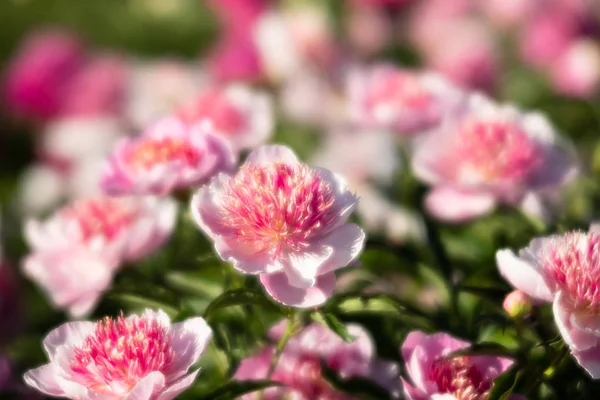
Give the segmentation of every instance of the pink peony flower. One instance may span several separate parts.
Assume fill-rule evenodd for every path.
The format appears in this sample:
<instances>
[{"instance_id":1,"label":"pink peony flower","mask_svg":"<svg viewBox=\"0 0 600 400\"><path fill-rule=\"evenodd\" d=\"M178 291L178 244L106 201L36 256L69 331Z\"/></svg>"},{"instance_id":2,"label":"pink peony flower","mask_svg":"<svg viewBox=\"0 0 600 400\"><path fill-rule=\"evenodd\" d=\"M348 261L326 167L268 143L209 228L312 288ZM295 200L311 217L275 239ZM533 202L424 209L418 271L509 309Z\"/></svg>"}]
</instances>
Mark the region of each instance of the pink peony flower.
<instances>
[{"instance_id":1,"label":"pink peony flower","mask_svg":"<svg viewBox=\"0 0 600 400\"><path fill-rule=\"evenodd\" d=\"M125 60L116 55L106 54L93 58L83 66L78 73L73 76L65 90L65 94L61 107L61 115L77 116L108 115L116 114L122 109L125 92L128 70Z\"/></svg>"},{"instance_id":2,"label":"pink peony flower","mask_svg":"<svg viewBox=\"0 0 600 400\"><path fill-rule=\"evenodd\" d=\"M357 339L352 343L346 343L333 332L319 324L311 324L289 340L281 355L270 379L281 383L285 386L265 390L265 400L278 400L290 398L298 400L353 400L355 397L336 391L321 375L321 361L337 372L341 378L362 377L372 380L383 388L395 393L399 392L398 368L396 364L378 359L375 352L374 344L366 331L358 325L347 325L349 333ZM254 356L242 361L234 377L238 380L247 380L266 379L270 364L275 351L274 346L268 346ZM286 325L285 321L276 325L270 330L270 337L274 340L279 340ZM242 400L258 399L259 393L242 396Z\"/></svg>"},{"instance_id":3,"label":"pink peony flower","mask_svg":"<svg viewBox=\"0 0 600 400\"><path fill-rule=\"evenodd\" d=\"M117 198L101 197L81 199L60 209L46 221L29 220L25 226L25 237L32 250L31 254L24 259L23 266L24 273L42 287L56 308L66 309L72 317L84 316L93 309L99 297L109 286L116 268L124 261L131 261L139 259L161 246L173 231L176 215L176 204L168 199L144 198Z\"/></svg>"},{"instance_id":4,"label":"pink peony flower","mask_svg":"<svg viewBox=\"0 0 600 400\"><path fill-rule=\"evenodd\" d=\"M505 249L497 252L496 259L500 272L511 285L527 294L534 300L553 303L554 320L563 338L580 364L595 379L600 378L600 284L600 229L593 225L588 232L575 232L534 239L527 248L521 250L517 256L510 250Z\"/></svg>"},{"instance_id":5,"label":"pink peony flower","mask_svg":"<svg viewBox=\"0 0 600 400\"><path fill-rule=\"evenodd\" d=\"M4 79L4 94L7 105L14 113L31 118L44 120L56 116L60 111L66 88L73 75L79 71L85 60L84 50L79 40L70 33L58 30L41 30L33 33L25 38L21 47L9 66Z\"/></svg>"},{"instance_id":6,"label":"pink peony flower","mask_svg":"<svg viewBox=\"0 0 600 400\"><path fill-rule=\"evenodd\" d=\"M211 77L220 82L232 82L236 81L253 82L261 80L264 75L263 67L261 61L258 51L250 33L244 34L234 32L224 35L212 50L208 56L208 67Z\"/></svg>"},{"instance_id":7,"label":"pink peony flower","mask_svg":"<svg viewBox=\"0 0 600 400\"><path fill-rule=\"evenodd\" d=\"M528 20L523 32L521 40L519 41L521 54L525 62L536 67L545 68L554 63L558 57L568 49L570 43L574 40L577 33L577 22L573 15L555 7L542 8L540 12L534 17Z\"/></svg>"},{"instance_id":8,"label":"pink peony flower","mask_svg":"<svg viewBox=\"0 0 600 400\"><path fill-rule=\"evenodd\" d=\"M573 96L585 98L594 94L598 89L600 85L600 48L597 43L589 39L581 39L573 42L552 66L550 73L553 86L562 93Z\"/></svg>"},{"instance_id":9,"label":"pink peony flower","mask_svg":"<svg viewBox=\"0 0 600 400\"><path fill-rule=\"evenodd\" d=\"M439 219L458 222L488 213L499 203L519 205L527 212L542 218L547 218L546 202L552 200L559 188L577 173L575 154L571 147L559 137L544 116L537 113L523 113L512 106L495 104L490 100L480 95L472 95L464 107L447 116L441 125L418 144L412 162L415 173L423 181L435 187L426 197L425 206L430 213Z\"/></svg>"},{"instance_id":10,"label":"pink peony flower","mask_svg":"<svg viewBox=\"0 0 600 400\"><path fill-rule=\"evenodd\" d=\"M230 85L222 88L214 88L205 90L198 95L193 102L182 108L179 115L183 120L191 124L209 121L216 134L227 139L236 150L252 148L264 143L271 136L274 126L274 120L271 102L269 97L266 93L254 91L244 85Z\"/></svg>"},{"instance_id":11,"label":"pink peony flower","mask_svg":"<svg viewBox=\"0 0 600 400\"><path fill-rule=\"evenodd\" d=\"M403 379L405 397L409 400L427 400L431 399L448 400L465 400L486 399L493 385L493 380L507 370L514 363L510 359L494 356L459 356L451 358L446 357L451 353L470 346L469 342L463 341L444 333L426 334L420 331L412 331L406 338L401 348L402 354L410 381ZM525 398L519 395L511 395L510 400L520 400Z\"/></svg>"},{"instance_id":12,"label":"pink peony flower","mask_svg":"<svg viewBox=\"0 0 600 400\"><path fill-rule=\"evenodd\" d=\"M91 399L169 400L175 398L192 384L199 370L188 374L188 369L201 357L211 336L211 330L202 318L191 318L183 322L171 324L169 317L162 311L146 310L141 316L135 315L113 319L107 317L95 323L86 321L65 323L49 333L43 343L51 362L38 368L27 371L24 376L25 383L49 396L80 400Z\"/></svg>"},{"instance_id":13,"label":"pink peony flower","mask_svg":"<svg viewBox=\"0 0 600 400\"><path fill-rule=\"evenodd\" d=\"M274 145L259 147L249 155L245 163L233 177L221 173L195 194L191 202L192 213L197 224L214 242L215 249L222 259L232 263L237 270L247 274L259 274L262 283L269 294L276 300L285 304L300 307L312 307L323 303L333 292L335 285L335 270L347 265L355 259L361 251L365 238L364 233L357 225L345 222L358 203L357 199L347 188L342 178L326 170L314 169L300 162L292 151L284 146Z\"/></svg>"},{"instance_id":14,"label":"pink peony flower","mask_svg":"<svg viewBox=\"0 0 600 400\"><path fill-rule=\"evenodd\" d=\"M235 157L225 140L213 134L213 129L206 123L190 125L177 118L165 118L150 126L140 137L124 139L117 144L106 166L102 180L102 186L106 193L113 195L134 194L154 194L163 195L179 189L201 184L220 171L229 171L235 165Z\"/></svg>"},{"instance_id":15,"label":"pink peony flower","mask_svg":"<svg viewBox=\"0 0 600 400\"><path fill-rule=\"evenodd\" d=\"M446 112L460 103L464 96L461 92L440 76L429 73L418 73L414 71L400 69L390 65L377 65L368 69L354 70L349 74L347 88L349 102L348 107L351 120L363 127L372 128L389 129L399 134L408 135L419 133L439 123Z\"/></svg>"}]
</instances>

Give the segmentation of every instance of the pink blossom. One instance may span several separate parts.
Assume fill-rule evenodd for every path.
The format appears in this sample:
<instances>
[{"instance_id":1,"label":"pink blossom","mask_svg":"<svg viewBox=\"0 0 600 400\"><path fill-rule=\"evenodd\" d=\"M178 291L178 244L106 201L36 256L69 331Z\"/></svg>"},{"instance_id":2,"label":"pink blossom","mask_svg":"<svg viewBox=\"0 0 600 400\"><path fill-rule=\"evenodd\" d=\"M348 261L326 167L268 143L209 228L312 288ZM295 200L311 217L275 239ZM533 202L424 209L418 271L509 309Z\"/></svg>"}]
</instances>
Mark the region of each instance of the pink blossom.
<instances>
[{"instance_id":1,"label":"pink blossom","mask_svg":"<svg viewBox=\"0 0 600 400\"><path fill-rule=\"evenodd\" d=\"M595 379L600 378L600 355L598 351L600 344L600 285L598 285L600 266L600 232L597 226L592 226L588 232L573 232L534 239L528 247L519 251L518 256L510 250L505 249L497 252L496 259L500 272L509 283L535 300L545 302L552 302L555 322L561 335L581 365Z\"/></svg>"},{"instance_id":2,"label":"pink blossom","mask_svg":"<svg viewBox=\"0 0 600 400\"><path fill-rule=\"evenodd\" d=\"M368 69L351 71L349 75L347 87L350 119L363 127L389 129L397 133L407 135L418 133L430 128L440 122L445 113L460 103L463 97L462 92L455 88L442 77L429 73L419 73L410 70L406 70L383 64Z\"/></svg>"},{"instance_id":3,"label":"pink blossom","mask_svg":"<svg viewBox=\"0 0 600 400\"><path fill-rule=\"evenodd\" d=\"M73 76L66 88L61 108L61 115L82 116L116 114L122 109L125 92L128 70L125 60L116 55L104 54L95 57L82 66L79 72Z\"/></svg>"},{"instance_id":4,"label":"pink blossom","mask_svg":"<svg viewBox=\"0 0 600 400\"><path fill-rule=\"evenodd\" d=\"M344 27L348 40L355 51L362 55L373 55L387 47L393 41L394 27L394 22L389 16L385 9L376 4L378 2L360 0L351 2L348 12L349 14L345 20Z\"/></svg>"},{"instance_id":5,"label":"pink blossom","mask_svg":"<svg viewBox=\"0 0 600 400\"><path fill-rule=\"evenodd\" d=\"M415 173L420 179L434 187L426 197L425 206L430 213L439 219L458 222L488 213L499 203L511 204L521 206L527 212L541 218L548 218L547 203L556 196L558 189L576 174L577 170L575 154L570 145L562 140L544 116L538 113L523 113L513 106L496 104L481 95L472 95L463 108L447 116L440 126L418 143L412 162Z\"/></svg>"},{"instance_id":6,"label":"pink blossom","mask_svg":"<svg viewBox=\"0 0 600 400\"><path fill-rule=\"evenodd\" d=\"M528 20L537 7L541 7L541 2L536 0L483 0L480 6L487 17L501 27L512 27Z\"/></svg>"},{"instance_id":7,"label":"pink blossom","mask_svg":"<svg viewBox=\"0 0 600 400\"><path fill-rule=\"evenodd\" d=\"M209 123L190 125L177 118L165 118L152 125L139 137L124 139L117 144L107 164L102 179L102 186L106 193L113 195L134 194L154 194L163 195L178 189L183 189L206 182L212 176L221 171L228 171L234 167L235 157L226 141L215 134Z\"/></svg>"},{"instance_id":8,"label":"pink blossom","mask_svg":"<svg viewBox=\"0 0 600 400\"><path fill-rule=\"evenodd\" d=\"M355 338L354 342L346 343L333 332L319 324L311 324L289 340L281 355L270 379L283 384L282 388L270 388L265 391L265 400L281 400L285 398L293 398L297 400L355 400L353 396L336 391L322 376L320 363L323 362L343 379L361 377L373 380L377 384L395 394L399 391L399 385L397 365L377 358L373 341L366 331L358 325L348 325L347 329ZM274 346L267 346L256 355L242 361L235 375L235 379L242 380L255 379L266 379L272 357L275 351ZM285 322L275 325L270 332L272 340L279 340L286 324ZM240 398L246 400L258 399L258 392Z\"/></svg>"},{"instance_id":9,"label":"pink blossom","mask_svg":"<svg viewBox=\"0 0 600 400\"><path fill-rule=\"evenodd\" d=\"M251 34L242 34L235 32L224 35L212 50L208 56L208 67L211 77L220 82L232 82L236 81L253 82L260 81L264 76L263 67L259 53L253 40Z\"/></svg>"},{"instance_id":10,"label":"pink blossom","mask_svg":"<svg viewBox=\"0 0 600 400\"><path fill-rule=\"evenodd\" d=\"M73 74L77 73L82 66L85 59L84 51L77 37L68 32L57 30L42 30L33 33L25 38L23 43L8 68L4 81L4 94L7 105L16 114L36 119L46 119L56 116L60 111L66 88Z\"/></svg>"},{"instance_id":11,"label":"pink blossom","mask_svg":"<svg viewBox=\"0 0 600 400\"><path fill-rule=\"evenodd\" d=\"M252 152L236 174L232 176L221 174L211 180L210 184L199 189L191 203L192 213L197 224L214 242L215 249L222 259L232 263L237 270L247 274L259 274L262 283L269 294L276 300L285 304L300 307L312 307L323 303L333 292L335 285L335 270L347 265L355 259L361 251L365 240L365 234L357 225L345 222L359 201L347 188L342 178L326 170L314 169L300 162L292 151L284 146L273 145L260 147Z\"/></svg>"},{"instance_id":12,"label":"pink blossom","mask_svg":"<svg viewBox=\"0 0 600 400\"><path fill-rule=\"evenodd\" d=\"M545 68L555 62L558 57L566 51L570 43L575 39L577 28L576 20L572 14L563 11L556 7L541 8L541 11L527 22L519 42L521 46L521 54L525 62L536 67Z\"/></svg>"},{"instance_id":13,"label":"pink blossom","mask_svg":"<svg viewBox=\"0 0 600 400\"><path fill-rule=\"evenodd\" d=\"M173 230L176 214L175 202L167 199L145 198L117 198L101 197L81 199L58 210L46 221L29 220L25 226L25 237L32 251L23 262L23 272L43 288L55 308L66 309L72 317L83 316L92 310L102 292L108 288L116 269L122 262L138 260L163 244Z\"/></svg>"},{"instance_id":14,"label":"pink blossom","mask_svg":"<svg viewBox=\"0 0 600 400\"><path fill-rule=\"evenodd\" d=\"M431 399L458 400L474 400L487 398L493 385L493 380L507 370L513 363L511 359L494 356L460 356L447 358L452 352L469 347L470 343L456 338L445 333L426 334L420 331L412 331L406 338L401 348L409 380L402 379L404 386L404 392L407 400L427 400ZM511 395L510 400L519 400L525 397L518 395Z\"/></svg>"},{"instance_id":15,"label":"pink blossom","mask_svg":"<svg viewBox=\"0 0 600 400\"><path fill-rule=\"evenodd\" d=\"M252 148L266 142L273 132L274 124L274 118L270 98L266 93L255 91L244 85L230 85L223 87L209 88L203 91L189 104L181 109L179 116L185 121L192 124L206 121L210 122L217 135L227 139L236 150Z\"/></svg>"},{"instance_id":16,"label":"pink blossom","mask_svg":"<svg viewBox=\"0 0 600 400\"><path fill-rule=\"evenodd\" d=\"M198 67L175 59L165 59L150 63L140 61L132 65L126 90L124 109L125 118L138 129L144 129L150 124L174 111L194 98L199 88L203 86L208 78L205 72Z\"/></svg>"},{"instance_id":17,"label":"pink blossom","mask_svg":"<svg viewBox=\"0 0 600 400\"><path fill-rule=\"evenodd\" d=\"M572 96L583 97L587 97L593 95L597 90L600 84L600 47L594 41L587 39L581 39L572 42L562 55L552 65L550 73L553 85L558 91Z\"/></svg>"},{"instance_id":18,"label":"pink blossom","mask_svg":"<svg viewBox=\"0 0 600 400\"><path fill-rule=\"evenodd\" d=\"M146 310L141 316L135 315L114 319L107 317L97 322L81 321L66 323L51 331L44 340L44 348L51 362L26 372L23 378L28 385L49 396L80 400L92 399L167 400L174 399L192 384L199 370L188 374L188 370L202 355L211 336L211 330L202 318L191 318L179 323L171 323L169 317L162 311Z\"/></svg>"}]
</instances>

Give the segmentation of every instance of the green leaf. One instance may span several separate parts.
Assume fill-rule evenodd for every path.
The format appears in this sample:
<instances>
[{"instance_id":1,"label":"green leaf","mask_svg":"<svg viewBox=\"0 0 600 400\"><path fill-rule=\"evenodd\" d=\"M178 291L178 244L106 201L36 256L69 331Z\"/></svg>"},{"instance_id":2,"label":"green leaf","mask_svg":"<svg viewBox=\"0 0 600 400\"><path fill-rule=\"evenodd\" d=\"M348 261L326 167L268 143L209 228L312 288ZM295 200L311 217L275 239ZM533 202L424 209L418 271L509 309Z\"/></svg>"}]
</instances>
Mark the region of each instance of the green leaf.
<instances>
[{"instance_id":1,"label":"green leaf","mask_svg":"<svg viewBox=\"0 0 600 400\"><path fill-rule=\"evenodd\" d=\"M507 400L514 391L519 381L523 374L523 371L517 370L513 368L501 375L494 380L494 383L489 395L488 400Z\"/></svg>"},{"instance_id":2,"label":"green leaf","mask_svg":"<svg viewBox=\"0 0 600 400\"><path fill-rule=\"evenodd\" d=\"M209 393L195 397L198 400L229 400L237 398L243 395L267 388L282 385L278 382L263 380L257 380L255 381L231 381L222 386L219 387Z\"/></svg>"},{"instance_id":3,"label":"green leaf","mask_svg":"<svg viewBox=\"0 0 600 400\"><path fill-rule=\"evenodd\" d=\"M166 274L165 279L170 286L179 290L199 296L213 298L218 296L222 291L221 285L213 280L207 279L206 274L201 274L189 272L173 271Z\"/></svg>"},{"instance_id":4,"label":"green leaf","mask_svg":"<svg viewBox=\"0 0 600 400\"><path fill-rule=\"evenodd\" d=\"M348 343L353 343L356 338L349 333L346 326L338 320L336 316L331 313L318 311L311 314L311 318L316 321L326 326L337 334L341 338Z\"/></svg>"},{"instance_id":5,"label":"green leaf","mask_svg":"<svg viewBox=\"0 0 600 400\"><path fill-rule=\"evenodd\" d=\"M177 308L162 302L135 294L123 293L114 293L108 295L107 298L112 301L122 304L141 310L145 308L150 308L156 310L160 309L166 313L172 318L176 317L180 313Z\"/></svg>"},{"instance_id":6,"label":"green leaf","mask_svg":"<svg viewBox=\"0 0 600 400\"><path fill-rule=\"evenodd\" d=\"M218 311L229 307L248 304L248 306L252 304L270 308L270 309L279 311L279 308L268 299L260 292L252 291L245 289L233 289L222 294L215 299L209 304L204 313L204 318L208 320Z\"/></svg>"}]
</instances>

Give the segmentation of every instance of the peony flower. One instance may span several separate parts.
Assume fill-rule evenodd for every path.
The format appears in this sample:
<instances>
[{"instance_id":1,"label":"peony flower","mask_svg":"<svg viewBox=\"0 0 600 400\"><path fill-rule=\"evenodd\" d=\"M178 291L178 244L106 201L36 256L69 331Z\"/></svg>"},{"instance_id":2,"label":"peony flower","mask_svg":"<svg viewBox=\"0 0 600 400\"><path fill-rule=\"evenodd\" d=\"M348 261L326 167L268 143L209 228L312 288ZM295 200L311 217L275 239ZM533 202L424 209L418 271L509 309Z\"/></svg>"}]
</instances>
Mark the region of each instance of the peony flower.
<instances>
[{"instance_id":1,"label":"peony flower","mask_svg":"<svg viewBox=\"0 0 600 400\"><path fill-rule=\"evenodd\" d=\"M54 117L60 112L66 88L72 76L80 70L86 58L83 47L78 38L67 32L59 30L45 30L35 32L24 39L22 45L9 66L4 79L4 96L7 106L16 114L31 118L44 120Z\"/></svg>"},{"instance_id":2,"label":"peony flower","mask_svg":"<svg viewBox=\"0 0 600 400\"><path fill-rule=\"evenodd\" d=\"M154 194L163 195L179 189L201 184L208 180L211 176L220 171L228 171L234 166L235 158L227 143L221 138L213 134L210 124L189 125L176 118L165 118L152 125L139 137L123 140L117 144L106 166L102 179L102 186L106 193L113 195L134 194Z\"/></svg>"},{"instance_id":3,"label":"peony flower","mask_svg":"<svg viewBox=\"0 0 600 400\"><path fill-rule=\"evenodd\" d=\"M463 97L461 92L440 76L429 73L418 73L413 71L400 69L390 65L377 65L368 69L351 71L348 78L347 88L348 96L348 110L351 120L363 127L370 128L389 129L398 134L409 135L421 132L439 123L446 112L451 108L459 104Z\"/></svg>"},{"instance_id":4,"label":"peony flower","mask_svg":"<svg viewBox=\"0 0 600 400\"><path fill-rule=\"evenodd\" d=\"M321 375L321 362L339 374L340 378L362 377L372 380L377 384L395 394L399 392L398 365L377 358L373 341L365 330L357 325L348 325L347 329L355 338L354 342L346 343L333 332L321 325L314 323L305 328L298 334L289 339L275 367L270 379L285 385L278 388L265 389L265 400L278 400L290 398L298 400L353 400L355 397L336 391ZM267 346L256 355L242 361L234 377L238 380L248 380L267 379L267 375L275 350L274 346ZM269 336L275 341L279 340L286 325L285 321L276 325L271 330ZM246 400L258 399L259 393L244 395L239 399Z\"/></svg>"},{"instance_id":5,"label":"peony flower","mask_svg":"<svg viewBox=\"0 0 600 400\"><path fill-rule=\"evenodd\" d=\"M359 201L347 188L342 178L326 170L314 169L300 162L292 151L284 146L273 145L260 147L252 152L236 174L232 176L220 174L196 193L191 202L192 213L197 224L214 242L215 249L222 259L232 263L237 270L247 274L259 274L262 283L269 294L276 300L285 304L300 307L312 307L323 303L333 292L335 285L335 270L351 263L361 251L365 240L365 234L357 225L345 222Z\"/></svg>"},{"instance_id":6,"label":"peony flower","mask_svg":"<svg viewBox=\"0 0 600 400\"><path fill-rule=\"evenodd\" d=\"M143 129L148 125L169 114L193 99L199 88L203 86L207 78L204 72L198 68L180 61L167 59L152 63L140 62L132 65L125 96L124 112L126 119L139 129Z\"/></svg>"},{"instance_id":7,"label":"peony flower","mask_svg":"<svg viewBox=\"0 0 600 400\"><path fill-rule=\"evenodd\" d=\"M505 249L497 252L496 259L500 272L509 283L529 296L535 301L552 302L555 322L561 335L582 367L595 379L600 378L600 274L600 229L593 225L588 232L575 232L534 239L527 248L520 250L518 256L510 250Z\"/></svg>"},{"instance_id":8,"label":"peony flower","mask_svg":"<svg viewBox=\"0 0 600 400\"><path fill-rule=\"evenodd\" d=\"M581 39L574 41L569 45L568 49L553 63L550 74L553 85L557 90L568 95L585 98L594 94L598 89L600 85L600 48L597 43L589 39Z\"/></svg>"},{"instance_id":9,"label":"peony flower","mask_svg":"<svg viewBox=\"0 0 600 400\"><path fill-rule=\"evenodd\" d=\"M128 73L128 64L120 56L111 54L101 54L92 59L82 66L79 72L73 76L65 90L65 94L61 108L61 115L76 116L110 115L117 114L122 109Z\"/></svg>"},{"instance_id":10,"label":"peony flower","mask_svg":"<svg viewBox=\"0 0 600 400\"><path fill-rule=\"evenodd\" d=\"M432 215L442 220L458 222L488 213L499 203L511 204L521 206L526 212L547 219L546 203L555 197L559 188L575 175L577 171L575 154L569 145L560 138L545 117L537 113L523 113L513 106L495 104L490 100L480 95L472 95L465 107L448 116L440 126L418 144L412 162L416 176L434 187L426 197L425 206Z\"/></svg>"},{"instance_id":11,"label":"peony flower","mask_svg":"<svg viewBox=\"0 0 600 400\"><path fill-rule=\"evenodd\" d=\"M406 338L401 347L401 351L410 380L402 379L404 386L404 394L408 400L427 400L431 399L448 400L469 400L486 399L493 385L493 380L507 370L514 363L510 359L494 356L460 356L448 358L451 353L470 346L469 342L463 341L444 333L426 334L420 331L412 331ZM510 400L520 400L525 398L519 395L510 395Z\"/></svg>"},{"instance_id":12,"label":"peony flower","mask_svg":"<svg viewBox=\"0 0 600 400\"><path fill-rule=\"evenodd\" d=\"M118 198L100 197L81 199L60 209L46 221L29 220L25 226L25 237L33 252L23 261L23 273L42 287L56 308L66 309L72 317L84 316L93 309L99 297L109 286L116 268L124 261L132 261L140 259L163 244L173 230L176 217L176 204L168 199L144 198Z\"/></svg>"},{"instance_id":13,"label":"peony flower","mask_svg":"<svg viewBox=\"0 0 600 400\"><path fill-rule=\"evenodd\" d=\"M93 399L167 400L175 398L192 384L199 370L188 374L188 369L200 358L211 336L211 330L202 318L191 318L179 323L171 324L169 317L162 311L146 310L141 316L135 315L113 319L107 317L97 322L81 321L66 323L51 331L46 337L43 344L51 362L25 373L24 380L30 386L49 396L80 400Z\"/></svg>"},{"instance_id":14,"label":"peony flower","mask_svg":"<svg viewBox=\"0 0 600 400\"><path fill-rule=\"evenodd\" d=\"M242 85L231 85L224 87L205 90L197 96L195 100L182 109L179 114L182 119L190 124L206 122L210 122L217 135L227 139L236 150L251 148L255 147L266 142L273 132L274 124L274 118L270 99L266 93L259 92Z\"/></svg>"},{"instance_id":15,"label":"peony flower","mask_svg":"<svg viewBox=\"0 0 600 400\"><path fill-rule=\"evenodd\" d=\"M522 318L528 316L531 312L534 305L532 299L525 293L519 290L514 290L508 294L505 298L503 302L503 308L511 318Z\"/></svg>"}]
</instances>

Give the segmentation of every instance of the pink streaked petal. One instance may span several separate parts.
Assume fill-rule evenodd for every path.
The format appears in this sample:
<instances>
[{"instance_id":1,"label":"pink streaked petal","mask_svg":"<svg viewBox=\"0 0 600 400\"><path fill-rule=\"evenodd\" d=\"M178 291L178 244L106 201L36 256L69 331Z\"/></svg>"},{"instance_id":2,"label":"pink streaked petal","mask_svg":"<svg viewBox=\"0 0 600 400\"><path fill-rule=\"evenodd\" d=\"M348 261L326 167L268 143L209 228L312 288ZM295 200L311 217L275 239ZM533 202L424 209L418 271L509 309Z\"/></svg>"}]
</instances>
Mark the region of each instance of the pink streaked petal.
<instances>
[{"instance_id":1,"label":"pink streaked petal","mask_svg":"<svg viewBox=\"0 0 600 400\"><path fill-rule=\"evenodd\" d=\"M600 379L600 346L595 346L583 351L572 351L572 354L577 361L588 373L593 379Z\"/></svg>"},{"instance_id":2,"label":"pink streaked petal","mask_svg":"<svg viewBox=\"0 0 600 400\"><path fill-rule=\"evenodd\" d=\"M47 364L40 367L27 371L23 377L26 384L35 389L45 394L52 396L63 396L72 395L72 393L66 393L59 383L59 377L62 372L53 364ZM81 390L84 390L83 386Z\"/></svg>"},{"instance_id":3,"label":"pink streaked petal","mask_svg":"<svg viewBox=\"0 0 600 400\"><path fill-rule=\"evenodd\" d=\"M270 274L260 274L260 280L266 290L275 300L286 305L296 307L305 308L317 306L324 303L330 297L334 290L336 281L335 274L331 273L319 276L316 281L314 286L308 289L301 289L290 285L285 274L281 272Z\"/></svg>"},{"instance_id":4,"label":"pink streaked petal","mask_svg":"<svg viewBox=\"0 0 600 400\"><path fill-rule=\"evenodd\" d=\"M520 290L535 299L548 302L552 301L554 297L541 274L534 266L517 256L510 250L499 250L496 255L496 261L501 275L514 287Z\"/></svg>"},{"instance_id":5,"label":"pink streaked petal","mask_svg":"<svg viewBox=\"0 0 600 400\"><path fill-rule=\"evenodd\" d=\"M177 379L185 374L190 367L199 359L212 335L212 331L203 318L192 318L183 322L173 324L171 328L171 346L178 356L174 363L169 367L168 379Z\"/></svg>"},{"instance_id":6,"label":"pink streaked petal","mask_svg":"<svg viewBox=\"0 0 600 400\"><path fill-rule=\"evenodd\" d=\"M570 321L573 327L574 328L593 335L597 337L600 343L600 315L594 314L590 312L582 311L574 311L571 316Z\"/></svg>"},{"instance_id":7,"label":"pink streaked petal","mask_svg":"<svg viewBox=\"0 0 600 400\"><path fill-rule=\"evenodd\" d=\"M176 382L171 385L158 396L157 400L170 400L175 398L191 386L200 370L197 370L185 376Z\"/></svg>"},{"instance_id":8,"label":"pink streaked petal","mask_svg":"<svg viewBox=\"0 0 600 400\"><path fill-rule=\"evenodd\" d=\"M145 376L142 380L140 380L129 394L124 400L149 400L154 398L155 394L162 392L165 386L165 378L163 374L157 371L154 371Z\"/></svg>"},{"instance_id":9,"label":"pink streaked petal","mask_svg":"<svg viewBox=\"0 0 600 400\"><path fill-rule=\"evenodd\" d=\"M248 156L245 163L257 164L261 165L275 163L282 163L290 165L294 165L299 163L299 160L292 150L282 145L265 145L253 150Z\"/></svg>"},{"instance_id":10,"label":"pink streaked petal","mask_svg":"<svg viewBox=\"0 0 600 400\"><path fill-rule=\"evenodd\" d=\"M354 224L345 224L329 234L327 238L322 243L333 248L333 253L326 262L319 267L318 272L319 275L328 273L340 268L347 266L351 262L361 253L364 247L366 237L364 231L358 226Z\"/></svg>"},{"instance_id":11,"label":"pink streaked petal","mask_svg":"<svg viewBox=\"0 0 600 400\"><path fill-rule=\"evenodd\" d=\"M224 189L223 188L224 182L230 177L221 173L211 179L211 183L202 187L194 194L190 203L191 213L194 220L199 226L203 232L213 239L218 235L224 235L231 231L222 225L220 215L222 212L217 204L219 204Z\"/></svg>"},{"instance_id":12,"label":"pink streaked petal","mask_svg":"<svg viewBox=\"0 0 600 400\"><path fill-rule=\"evenodd\" d=\"M440 186L431 190L426 197L425 202L425 206L428 212L435 217L441 220L449 222L461 222L489 213L496 205L496 198L493 194L482 192L471 192L461 189L448 186Z\"/></svg>"},{"instance_id":13,"label":"pink streaked petal","mask_svg":"<svg viewBox=\"0 0 600 400\"><path fill-rule=\"evenodd\" d=\"M96 324L92 322L84 321L79 321L75 322L68 322L52 330L45 338L43 342L44 349L48 355L51 362L55 362L55 357L59 348L66 345L71 346L78 346L82 344L87 336L94 331Z\"/></svg>"},{"instance_id":14,"label":"pink streaked petal","mask_svg":"<svg viewBox=\"0 0 600 400\"><path fill-rule=\"evenodd\" d=\"M428 398L427 394L422 393L418 388L413 386L408 383L408 381L401 377L402 386L403 386L404 395L407 400L427 400Z\"/></svg>"},{"instance_id":15,"label":"pink streaked petal","mask_svg":"<svg viewBox=\"0 0 600 400\"><path fill-rule=\"evenodd\" d=\"M333 253L334 249L328 246L314 246L314 248L299 254L289 254L284 265L284 272L288 279L289 284L297 288L303 289L307 289L315 285L317 273L320 275L320 267L329 260Z\"/></svg>"},{"instance_id":16,"label":"pink streaked petal","mask_svg":"<svg viewBox=\"0 0 600 400\"><path fill-rule=\"evenodd\" d=\"M558 292L553 304L553 309L554 319L556 324L563 339L572 350L583 351L597 345L600 340L597 336L582 331L573 327L571 321L572 312L562 299L562 293Z\"/></svg>"},{"instance_id":17,"label":"pink streaked petal","mask_svg":"<svg viewBox=\"0 0 600 400\"><path fill-rule=\"evenodd\" d=\"M456 396L449 394L433 394L430 399L433 400L459 400Z\"/></svg>"},{"instance_id":18,"label":"pink streaked petal","mask_svg":"<svg viewBox=\"0 0 600 400\"><path fill-rule=\"evenodd\" d=\"M483 376L488 378L492 380L503 373L507 370L514 364L513 360L507 358L492 356L476 356L472 358L474 362L477 366L477 370L481 372Z\"/></svg>"},{"instance_id":19,"label":"pink streaked petal","mask_svg":"<svg viewBox=\"0 0 600 400\"><path fill-rule=\"evenodd\" d=\"M223 237L216 237L214 245L217 254L225 261L231 263L234 268L246 274L256 274L275 271L282 269L282 267L277 260L273 260L266 252L261 253L246 245L236 243Z\"/></svg>"}]
</instances>

